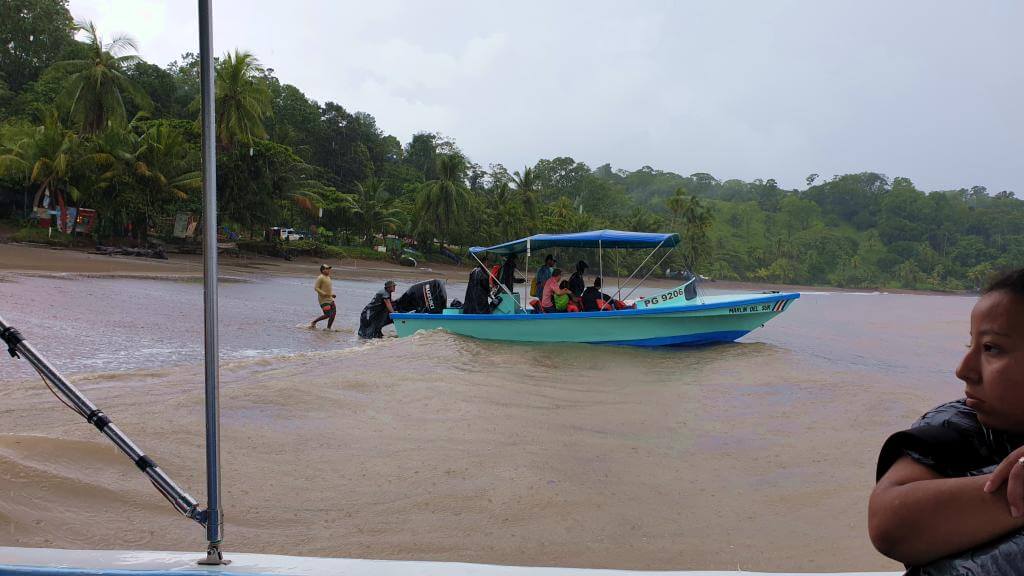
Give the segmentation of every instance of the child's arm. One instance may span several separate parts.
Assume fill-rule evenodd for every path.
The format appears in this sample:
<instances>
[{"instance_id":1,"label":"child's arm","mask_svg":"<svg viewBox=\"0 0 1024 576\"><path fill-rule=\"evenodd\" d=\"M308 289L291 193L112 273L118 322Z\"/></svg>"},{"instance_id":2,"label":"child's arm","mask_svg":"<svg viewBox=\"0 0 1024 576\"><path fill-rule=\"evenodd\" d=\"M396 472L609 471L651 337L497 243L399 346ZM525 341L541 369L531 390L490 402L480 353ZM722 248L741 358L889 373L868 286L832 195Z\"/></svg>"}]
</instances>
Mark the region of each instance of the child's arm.
<instances>
[{"instance_id":1,"label":"child's arm","mask_svg":"<svg viewBox=\"0 0 1024 576\"><path fill-rule=\"evenodd\" d=\"M948 555L965 551L1024 526L1024 517L1013 518L1009 511L1005 485L990 493L984 492L984 487L991 475L947 479L905 455L895 463L878 482L870 497L868 514L869 532L872 543L882 554L910 565L922 565Z\"/></svg>"}]
</instances>

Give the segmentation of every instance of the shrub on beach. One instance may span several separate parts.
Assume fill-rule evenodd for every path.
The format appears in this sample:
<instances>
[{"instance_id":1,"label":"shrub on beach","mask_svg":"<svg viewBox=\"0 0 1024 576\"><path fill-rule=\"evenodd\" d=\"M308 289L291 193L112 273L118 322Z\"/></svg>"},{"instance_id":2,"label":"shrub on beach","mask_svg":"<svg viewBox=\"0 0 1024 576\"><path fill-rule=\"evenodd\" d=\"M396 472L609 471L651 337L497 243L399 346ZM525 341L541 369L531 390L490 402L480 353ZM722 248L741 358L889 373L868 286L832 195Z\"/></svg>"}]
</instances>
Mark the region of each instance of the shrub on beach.
<instances>
[{"instance_id":1,"label":"shrub on beach","mask_svg":"<svg viewBox=\"0 0 1024 576\"><path fill-rule=\"evenodd\" d=\"M46 229L34 227L27 227L19 230L10 237L11 241L15 242L34 243L54 246L69 247L73 245L81 245L92 242L90 240L80 237L73 239L70 235L58 232L51 233Z\"/></svg>"}]
</instances>

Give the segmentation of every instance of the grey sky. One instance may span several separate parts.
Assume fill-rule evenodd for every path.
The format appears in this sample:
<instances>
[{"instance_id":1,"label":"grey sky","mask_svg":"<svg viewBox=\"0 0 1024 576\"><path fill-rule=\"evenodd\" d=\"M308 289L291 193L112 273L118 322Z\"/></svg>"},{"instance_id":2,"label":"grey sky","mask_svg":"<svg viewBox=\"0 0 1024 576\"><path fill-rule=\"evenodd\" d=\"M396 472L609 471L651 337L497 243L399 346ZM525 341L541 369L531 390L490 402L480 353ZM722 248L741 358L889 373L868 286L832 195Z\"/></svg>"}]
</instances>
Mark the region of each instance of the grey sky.
<instances>
[{"instance_id":1,"label":"grey sky","mask_svg":"<svg viewBox=\"0 0 1024 576\"><path fill-rule=\"evenodd\" d=\"M437 131L453 138L481 166L500 161L511 170L556 156L632 170L645 165L678 173L709 172L719 178L774 178L784 187L803 187L807 173L833 174L871 170L909 178L926 190L985 185L993 192L1006 189L1024 193L1021 169L1024 84L1022 2L826 1L578 2L266 1L214 0L214 43L218 54L237 47L251 51L284 82L294 84L311 98L371 113L382 129L405 142L417 131ZM198 51L196 3L190 0L70 0L72 15L94 20L103 36L124 32L137 38L143 58L162 66L187 51Z\"/></svg>"}]
</instances>

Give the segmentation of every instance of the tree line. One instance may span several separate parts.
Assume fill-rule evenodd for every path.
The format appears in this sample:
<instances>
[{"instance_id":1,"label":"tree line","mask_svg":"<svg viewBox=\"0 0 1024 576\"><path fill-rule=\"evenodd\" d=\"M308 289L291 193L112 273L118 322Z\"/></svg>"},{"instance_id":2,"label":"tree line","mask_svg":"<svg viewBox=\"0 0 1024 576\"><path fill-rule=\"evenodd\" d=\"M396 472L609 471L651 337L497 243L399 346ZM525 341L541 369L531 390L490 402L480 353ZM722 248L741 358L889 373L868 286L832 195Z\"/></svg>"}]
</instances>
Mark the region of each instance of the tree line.
<instances>
[{"instance_id":1,"label":"tree line","mask_svg":"<svg viewBox=\"0 0 1024 576\"><path fill-rule=\"evenodd\" d=\"M593 168L568 156L539 160L533 165L509 169L499 164L477 165L452 139L436 133L417 133L406 143L381 131L372 115L309 99L295 86L284 84L250 52L234 51L215 60L219 222L246 237L259 237L269 225L319 230L319 241L370 245L384 233L413 238L422 251L496 243L539 232L568 232L602 228L678 232L684 242L662 265L670 269L686 267L711 278L845 286L958 290L975 288L994 270L1024 264L1024 204L1009 191L991 194L982 186L924 192L909 179L870 172L823 177L808 175L805 189L781 189L774 180L720 180L704 172L686 176L645 166L632 172L604 165ZM132 236L142 241L177 212L201 213L198 57L190 52L164 67L142 61L130 36L103 37L91 23L73 21L65 0L8 0L0 9L0 203L18 218L47 196L59 206L89 207L98 211L97 239Z\"/></svg>"}]
</instances>

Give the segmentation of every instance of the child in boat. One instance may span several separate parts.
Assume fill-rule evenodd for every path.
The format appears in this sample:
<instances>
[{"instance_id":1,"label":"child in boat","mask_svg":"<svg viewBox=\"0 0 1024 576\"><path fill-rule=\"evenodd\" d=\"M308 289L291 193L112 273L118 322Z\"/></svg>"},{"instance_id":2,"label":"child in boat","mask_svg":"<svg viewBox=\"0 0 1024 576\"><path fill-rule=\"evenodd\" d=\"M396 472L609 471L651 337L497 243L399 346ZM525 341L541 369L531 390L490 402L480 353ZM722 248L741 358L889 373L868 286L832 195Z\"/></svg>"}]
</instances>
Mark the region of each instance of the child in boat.
<instances>
[{"instance_id":1,"label":"child in boat","mask_svg":"<svg viewBox=\"0 0 1024 576\"><path fill-rule=\"evenodd\" d=\"M573 301L573 295L569 286L569 282L563 279L559 284L560 293L554 294L552 298L556 312L578 312L579 308Z\"/></svg>"},{"instance_id":2,"label":"child in boat","mask_svg":"<svg viewBox=\"0 0 1024 576\"><path fill-rule=\"evenodd\" d=\"M910 429L894 434L884 443L877 466L877 483L869 502L869 536L878 551L911 567L910 574L1017 574L1024 564L1024 448L1024 269L1002 276L987 287L973 309L970 321L970 344L955 373L965 384L965 398L938 406L921 417Z\"/></svg>"}]
</instances>

